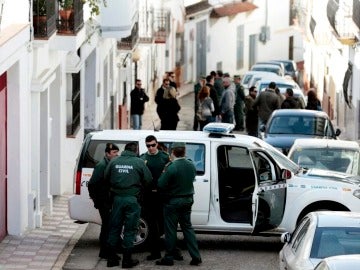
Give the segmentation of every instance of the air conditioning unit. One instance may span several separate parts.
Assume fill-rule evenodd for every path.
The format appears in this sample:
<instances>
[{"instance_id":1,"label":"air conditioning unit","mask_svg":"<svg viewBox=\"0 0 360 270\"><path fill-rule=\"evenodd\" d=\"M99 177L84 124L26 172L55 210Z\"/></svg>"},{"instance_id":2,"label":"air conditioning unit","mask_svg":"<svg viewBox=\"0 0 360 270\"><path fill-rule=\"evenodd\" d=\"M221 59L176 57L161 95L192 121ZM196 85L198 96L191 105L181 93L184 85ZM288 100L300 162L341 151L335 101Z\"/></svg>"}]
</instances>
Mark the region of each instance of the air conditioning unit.
<instances>
[{"instance_id":1,"label":"air conditioning unit","mask_svg":"<svg viewBox=\"0 0 360 270\"><path fill-rule=\"evenodd\" d=\"M269 39L270 41L270 27L266 26L262 26L261 29L261 31L259 36L259 40L265 44Z\"/></svg>"}]
</instances>

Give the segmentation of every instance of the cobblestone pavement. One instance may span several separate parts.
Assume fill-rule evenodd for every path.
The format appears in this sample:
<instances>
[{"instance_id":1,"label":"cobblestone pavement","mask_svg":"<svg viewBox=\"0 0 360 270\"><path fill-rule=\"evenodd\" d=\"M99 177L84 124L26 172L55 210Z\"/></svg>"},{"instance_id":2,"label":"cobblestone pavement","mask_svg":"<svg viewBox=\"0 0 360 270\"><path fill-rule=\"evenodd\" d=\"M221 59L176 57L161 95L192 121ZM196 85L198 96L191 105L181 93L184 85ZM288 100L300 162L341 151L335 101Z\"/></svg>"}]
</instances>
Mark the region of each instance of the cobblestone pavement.
<instances>
[{"instance_id":1,"label":"cobblestone pavement","mask_svg":"<svg viewBox=\"0 0 360 270\"><path fill-rule=\"evenodd\" d=\"M45 269L53 269L57 270L61 269L72 249L87 227L87 224L78 224L69 218L68 213L68 199L71 195L54 196L53 205L53 211L52 216L44 215L43 220L43 227L27 231L23 236L6 236L0 244L0 270L25 269L35 269L40 270Z\"/></svg>"}]
</instances>

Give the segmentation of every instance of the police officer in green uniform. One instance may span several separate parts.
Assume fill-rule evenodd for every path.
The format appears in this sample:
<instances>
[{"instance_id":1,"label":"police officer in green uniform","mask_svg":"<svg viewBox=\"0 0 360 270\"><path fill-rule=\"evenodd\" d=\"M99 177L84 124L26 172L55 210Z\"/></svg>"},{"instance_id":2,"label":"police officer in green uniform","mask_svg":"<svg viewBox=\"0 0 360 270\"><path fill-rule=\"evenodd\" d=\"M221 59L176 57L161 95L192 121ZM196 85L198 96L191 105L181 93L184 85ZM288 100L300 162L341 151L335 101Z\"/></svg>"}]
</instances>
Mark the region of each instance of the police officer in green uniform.
<instances>
[{"instance_id":1,"label":"police officer in green uniform","mask_svg":"<svg viewBox=\"0 0 360 270\"><path fill-rule=\"evenodd\" d=\"M192 259L189 265L200 265L202 262L197 243L196 237L190 219L193 202L193 197L194 191L193 182L195 181L196 169L193 163L185 158L185 143L181 142L176 142L172 144L172 162L167 165L164 171L158 180L158 188L162 195L164 200L164 219L165 241L165 256L160 260L155 263L158 265L173 265L175 250L176 250L177 232L177 227L179 223L183 233L187 248Z\"/></svg>"},{"instance_id":2,"label":"police officer in green uniform","mask_svg":"<svg viewBox=\"0 0 360 270\"><path fill-rule=\"evenodd\" d=\"M119 265L119 261L115 252L122 228L124 226L122 246L123 248L123 255L122 268L131 268L140 262L132 258L132 253L133 245L138 228L139 221L141 210L138 200L144 187L149 186L152 180L152 176L150 171L143 160L138 157L138 146L137 142L132 142L125 145L125 149L120 156L111 160L105 171L105 180L110 183L110 187L113 197L113 206L110 218L110 225L108 242L110 253L107 263L108 268Z\"/></svg>"},{"instance_id":3,"label":"police officer in green uniform","mask_svg":"<svg viewBox=\"0 0 360 270\"><path fill-rule=\"evenodd\" d=\"M166 164L170 161L170 157L168 153L158 149L158 143L156 137L152 135L150 135L145 138L145 143L148 150L147 152L142 154L140 158L144 160L147 166L150 170L153 176L153 180L150 188L145 191L144 196L144 210L149 227L149 242L151 243L150 248L150 255L146 256L147 260L155 260L161 258L161 244L160 239L163 226L163 219L162 204L161 199L157 191L157 183L158 179L163 171Z\"/></svg>"},{"instance_id":4,"label":"police officer in green uniform","mask_svg":"<svg viewBox=\"0 0 360 270\"><path fill-rule=\"evenodd\" d=\"M235 75L234 78L234 82L236 87L235 94L236 97L234 106L234 110L235 126L234 130L240 131L244 131L244 106L245 94L243 86L241 84L241 79L240 75Z\"/></svg>"},{"instance_id":5,"label":"police officer in green uniform","mask_svg":"<svg viewBox=\"0 0 360 270\"><path fill-rule=\"evenodd\" d=\"M104 180L104 172L106 167L111 159L118 156L119 148L115 144L111 143L107 143L105 149L105 155L103 159L97 163L95 167L92 175L88 183L88 188L89 194L94 203L94 208L98 209L102 222L100 234L99 238L100 242L100 248L99 257L106 259L108 258L107 244L108 234L108 228L111 206L111 202L109 192L110 187Z\"/></svg>"}]
</instances>

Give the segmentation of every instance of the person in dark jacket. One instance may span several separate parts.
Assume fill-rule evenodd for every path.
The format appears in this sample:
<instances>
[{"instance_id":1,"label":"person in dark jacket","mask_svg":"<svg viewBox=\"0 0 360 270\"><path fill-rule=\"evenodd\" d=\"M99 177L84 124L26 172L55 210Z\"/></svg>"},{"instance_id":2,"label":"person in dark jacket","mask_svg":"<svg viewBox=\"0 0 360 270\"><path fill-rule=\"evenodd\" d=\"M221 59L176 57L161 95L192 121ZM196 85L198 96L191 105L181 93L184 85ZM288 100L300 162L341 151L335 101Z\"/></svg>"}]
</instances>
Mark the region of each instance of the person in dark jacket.
<instances>
[{"instance_id":1,"label":"person in dark jacket","mask_svg":"<svg viewBox=\"0 0 360 270\"><path fill-rule=\"evenodd\" d=\"M317 110L322 111L321 104L314 89L310 89L307 94L308 98L306 108L304 109L313 110Z\"/></svg>"},{"instance_id":2,"label":"person in dark jacket","mask_svg":"<svg viewBox=\"0 0 360 270\"><path fill-rule=\"evenodd\" d=\"M133 129L134 129L138 130L142 128L142 116L144 112L144 104L149 101L149 97L146 94L143 88L141 88L142 83L140 79L137 79L136 82L135 88L131 91L130 95L131 99L130 113L133 125Z\"/></svg>"},{"instance_id":3,"label":"person in dark jacket","mask_svg":"<svg viewBox=\"0 0 360 270\"><path fill-rule=\"evenodd\" d=\"M95 167L91 177L88 183L88 189L90 198L93 200L95 209L98 209L101 219L102 223L99 237L100 243L100 248L99 257L102 258L107 259L109 254L107 247L107 241L109 229L109 220L111 208L110 192L110 188L108 184L104 181L104 171L110 160L118 156L119 148L115 144L111 143L107 143L105 149L105 155L103 159L97 163Z\"/></svg>"},{"instance_id":4,"label":"person in dark jacket","mask_svg":"<svg viewBox=\"0 0 360 270\"><path fill-rule=\"evenodd\" d=\"M157 90L155 98L155 102L157 103L157 112L161 122L160 130L176 130L177 124L179 120L178 113L181 108L176 98L177 92L171 89L175 89L171 87L169 79L165 78L161 87Z\"/></svg>"},{"instance_id":5,"label":"person in dark jacket","mask_svg":"<svg viewBox=\"0 0 360 270\"><path fill-rule=\"evenodd\" d=\"M235 95L234 114L235 126L234 130L241 131L245 130L244 129L244 104L245 94L244 89L240 82L241 82L241 78L240 75L235 75L234 78L234 82L236 87L235 91Z\"/></svg>"},{"instance_id":6,"label":"person in dark jacket","mask_svg":"<svg viewBox=\"0 0 360 270\"><path fill-rule=\"evenodd\" d=\"M248 135L258 137L258 115L257 108L252 105L254 104L257 94L257 90L255 86L253 86L249 88L249 93L250 94L245 97L245 112L246 116L245 120L246 128Z\"/></svg>"},{"instance_id":7,"label":"person in dark jacket","mask_svg":"<svg viewBox=\"0 0 360 270\"><path fill-rule=\"evenodd\" d=\"M132 251L138 227L141 210L138 200L140 199L142 190L151 184L152 176L150 171L143 160L138 157L138 146L137 142L132 142L125 145L125 149L120 156L111 160L105 170L104 178L110 184L110 188L113 198L113 207L111 213L109 230L108 245L110 252L107 263L108 268L119 265L119 260L116 255L116 246L120 238L123 225L123 242L122 240L123 255L122 268L131 268L140 262L132 258Z\"/></svg>"},{"instance_id":8,"label":"person in dark jacket","mask_svg":"<svg viewBox=\"0 0 360 270\"><path fill-rule=\"evenodd\" d=\"M172 144L172 162L167 165L164 170L158 181L158 188L162 195L164 200L164 213L165 247L165 256L156 262L157 265L174 265L174 255L176 251L177 231L178 223L179 223L190 255L192 259L189 265L200 265L202 262L195 234L190 219L193 202L194 188L193 184L196 174L196 169L192 161L185 158L185 143L181 142L176 142Z\"/></svg>"},{"instance_id":9,"label":"person in dark jacket","mask_svg":"<svg viewBox=\"0 0 360 270\"><path fill-rule=\"evenodd\" d=\"M206 78L206 86L210 88L210 97L213 101L214 107L214 111L212 114L213 117L211 121L213 122L217 119L216 118L220 113L220 109L218 97L216 90L214 86L214 76L210 75L209 74Z\"/></svg>"},{"instance_id":10,"label":"person in dark jacket","mask_svg":"<svg viewBox=\"0 0 360 270\"><path fill-rule=\"evenodd\" d=\"M285 99L282 103L281 105L281 109L301 109L301 106L299 100L293 95L293 91L291 88L287 88L285 94Z\"/></svg>"},{"instance_id":11,"label":"person in dark jacket","mask_svg":"<svg viewBox=\"0 0 360 270\"><path fill-rule=\"evenodd\" d=\"M151 254L146 257L147 260L153 260L161 258L161 244L160 239L163 226L162 204L161 199L159 195L157 186L158 180L166 164L170 162L170 157L168 153L158 149L158 142L155 136L150 135L145 138L145 143L148 150L139 157L144 160L147 167L148 167L152 174L153 179L150 188L144 192L144 210L149 227L149 242L151 243L150 250Z\"/></svg>"}]
</instances>

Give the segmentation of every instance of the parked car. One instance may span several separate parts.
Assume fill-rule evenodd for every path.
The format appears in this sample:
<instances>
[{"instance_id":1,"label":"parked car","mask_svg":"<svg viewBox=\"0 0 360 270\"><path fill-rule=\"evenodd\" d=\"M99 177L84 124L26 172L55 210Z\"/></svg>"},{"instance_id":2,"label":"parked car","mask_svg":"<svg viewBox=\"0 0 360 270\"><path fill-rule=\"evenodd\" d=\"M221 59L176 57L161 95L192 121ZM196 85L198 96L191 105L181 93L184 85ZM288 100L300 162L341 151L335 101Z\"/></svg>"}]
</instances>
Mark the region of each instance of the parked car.
<instances>
[{"instance_id":1,"label":"parked car","mask_svg":"<svg viewBox=\"0 0 360 270\"><path fill-rule=\"evenodd\" d=\"M343 270L360 269L360 254L356 254L352 255L341 255L329 257L322 260L320 262L315 268L315 270Z\"/></svg>"},{"instance_id":2,"label":"parked car","mask_svg":"<svg viewBox=\"0 0 360 270\"><path fill-rule=\"evenodd\" d=\"M360 213L337 211L321 211L317 212L312 212L305 216L298 225L293 233L285 233L281 236L281 240L285 243L279 254L280 270L312 270L323 259L332 256L350 254L360 254L360 228L359 224L360 218ZM358 268L349 268L353 270Z\"/></svg>"},{"instance_id":3,"label":"parked car","mask_svg":"<svg viewBox=\"0 0 360 270\"><path fill-rule=\"evenodd\" d=\"M281 67L281 68L283 72L283 77L285 74L285 67L283 63L278 61L268 60L270 61L261 61L254 63L257 64L265 64L276 65L280 67Z\"/></svg>"},{"instance_id":4,"label":"parked car","mask_svg":"<svg viewBox=\"0 0 360 270\"><path fill-rule=\"evenodd\" d=\"M296 139L289 151L288 156L290 159L302 167L309 168L314 168L337 171L355 175L360 175L360 168L359 164L360 160L360 147L358 143L354 141L337 140L329 139Z\"/></svg>"},{"instance_id":5,"label":"parked car","mask_svg":"<svg viewBox=\"0 0 360 270\"><path fill-rule=\"evenodd\" d=\"M285 71L285 75L289 76L290 77L295 81L298 81L298 72L296 64L294 60L273 60L275 61L282 62L284 65Z\"/></svg>"},{"instance_id":6,"label":"parked car","mask_svg":"<svg viewBox=\"0 0 360 270\"><path fill-rule=\"evenodd\" d=\"M270 76L275 79L279 77L278 75L272 72L260 71L246 71L242 77L241 81L241 85L243 86L245 90L249 90L247 89L253 85L250 83L254 77L260 78L265 77L263 78Z\"/></svg>"},{"instance_id":7,"label":"parked car","mask_svg":"<svg viewBox=\"0 0 360 270\"><path fill-rule=\"evenodd\" d=\"M222 123L210 123L201 131L105 130L89 133L85 139L77 161L74 182L74 194L69 200L69 215L72 219L86 222L101 223L101 219L88 194L87 184L95 165L103 156L106 143L110 142L117 145L121 152L128 141L138 141L140 154L148 150L145 145L145 138L152 134L171 151L171 142L186 142L186 156L194 162L197 172L194 184L195 191L191 219L195 231L204 233L265 235L278 234L284 231L292 231L300 219L311 210L323 209L325 204L329 210L360 211L360 179L346 174L339 174L335 177L324 170L320 176L318 172L304 171L297 165L280 152L257 137L231 133L235 125ZM146 219L142 216L135 244L140 245L145 244L150 236ZM319 196L319 188L323 191Z\"/></svg>"},{"instance_id":8,"label":"parked car","mask_svg":"<svg viewBox=\"0 0 360 270\"><path fill-rule=\"evenodd\" d=\"M269 78L267 77L257 81L255 84L258 90L258 94L266 89L270 83L271 82L275 82L277 87L279 88L281 94L284 96L287 88L291 88L293 90L294 96L295 97L299 100L301 107L301 108L305 108L306 104L306 98L302 90L296 82L291 79L281 78Z\"/></svg>"},{"instance_id":9,"label":"parked car","mask_svg":"<svg viewBox=\"0 0 360 270\"><path fill-rule=\"evenodd\" d=\"M270 144L284 153L286 155L296 139L301 138L321 138L336 139L341 133L339 129L335 130L329 117L325 112L321 111L298 109L281 109L273 111L266 125L260 127L261 135L264 141Z\"/></svg>"},{"instance_id":10,"label":"parked car","mask_svg":"<svg viewBox=\"0 0 360 270\"><path fill-rule=\"evenodd\" d=\"M281 67L277 66L279 65L265 64L254 64L251 68L252 71L259 71L270 72L274 73L279 76L283 77L284 76L284 72Z\"/></svg>"}]
</instances>

